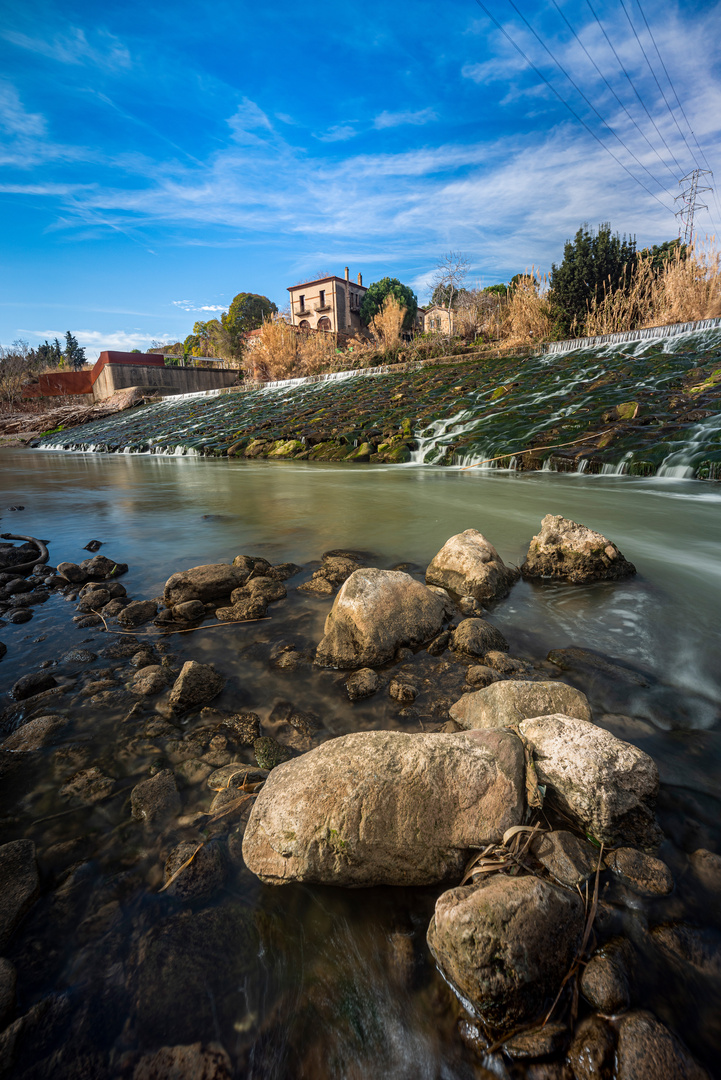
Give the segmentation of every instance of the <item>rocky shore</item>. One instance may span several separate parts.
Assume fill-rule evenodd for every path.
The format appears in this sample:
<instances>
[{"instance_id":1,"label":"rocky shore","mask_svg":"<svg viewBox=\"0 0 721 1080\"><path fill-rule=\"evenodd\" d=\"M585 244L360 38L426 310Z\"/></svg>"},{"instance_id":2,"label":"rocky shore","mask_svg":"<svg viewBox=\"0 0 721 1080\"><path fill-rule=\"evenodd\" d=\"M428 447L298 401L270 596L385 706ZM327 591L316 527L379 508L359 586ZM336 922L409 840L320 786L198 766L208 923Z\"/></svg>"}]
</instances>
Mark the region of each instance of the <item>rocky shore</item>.
<instances>
[{"instance_id":1,"label":"rocky shore","mask_svg":"<svg viewBox=\"0 0 721 1080\"><path fill-rule=\"evenodd\" d=\"M326 1059L318 1020L343 993L343 957L334 958L341 982L306 1002L284 984L264 1014L251 987L282 947L282 923L252 906L262 882L270 905L299 905L305 890L332 889L357 906L383 888L399 910L404 896L418 896L416 914L390 931L376 980L400 995L432 992L459 1076L570 1080L711 1077L670 1017L650 1010L649 974L667 971L681 982L707 979L712 1004L721 969L718 909L721 857L705 849L681 851L667 840L657 817L660 777L653 758L618 735L623 717L605 716L569 675L579 663L617 679L620 666L585 650L555 649L542 661L513 655L492 614L519 582L610 583L637 573L613 541L575 522L548 515L519 568L507 566L488 538L471 528L449 539L420 575L407 565L381 570L361 552L329 550L313 569L247 555L174 573L159 598L132 598L123 583L129 567L102 554L51 568L44 542L20 536L0 549L0 620L30 622L34 607L57 593L76 605L75 627L96 636L18 676L0 716L0 1077L188 1078L357 1076ZM239 676L193 645L210 627L248 631ZM326 609L323 635L309 643L294 623L291 601ZM267 670L267 700L247 702L241 670L253 661ZM368 1031L377 1002L339 1013L339 1030ZM359 729L342 735L333 728L333 697L366 718ZM323 680L330 706L323 716L305 707L302 690L309 678ZM295 1013L304 1019L282 1062L270 1052ZM366 709L383 700L394 710L391 727L369 730ZM277 700L273 687L278 678L297 680L297 701ZM321 952L308 958L319 986L329 979ZM0 644L1 664L18 665L12 649Z\"/></svg>"}]
</instances>

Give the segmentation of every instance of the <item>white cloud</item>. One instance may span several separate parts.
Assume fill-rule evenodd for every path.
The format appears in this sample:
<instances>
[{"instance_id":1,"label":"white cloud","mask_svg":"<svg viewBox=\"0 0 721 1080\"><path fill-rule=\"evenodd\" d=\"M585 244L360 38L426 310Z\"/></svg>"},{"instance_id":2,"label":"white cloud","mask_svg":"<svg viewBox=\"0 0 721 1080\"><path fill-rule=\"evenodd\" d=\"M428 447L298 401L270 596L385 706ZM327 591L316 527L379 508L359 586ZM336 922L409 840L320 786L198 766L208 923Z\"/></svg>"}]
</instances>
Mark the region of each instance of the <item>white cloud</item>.
<instances>
[{"instance_id":1,"label":"white cloud","mask_svg":"<svg viewBox=\"0 0 721 1080\"><path fill-rule=\"evenodd\" d=\"M3 80L0 83L0 128L12 136L36 136L41 137L45 135L47 125L44 117L40 114L27 112L23 105L17 90L11 83Z\"/></svg>"},{"instance_id":2,"label":"white cloud","mask_svg":"<svg viewBox=\"0 0 721 1080\"><path fill-rule=\"evenodd\" d=\"M68 34L57 34L54 38L34 38L25 34L9 30L3 32L1 36L18 47L52 59L60 63L72 65L80 65L88 63L109 69L128 68L131 64L130 52L118 37L101 29L95 33L96 43L92 44L88 39L84 30L72 26Z\"/></svg>"},{"instance_id":3,"label":"white cloud","mask_svg":"<svg viewBox=\"0 0 721 1080\"><path fill-rule=\"evenodd\" d=\"M189 300L175 300L171 302L173 306L177 307L186 312L209 312L214 313L226 311L226 306L216 305L198 305Z\"/></svg>"},{"instance_id":4,"label":"white cloud","mask_svg":"<svg viewBox=\"0 0 721 1080\"><path fill-rule=\"evenodd\" d=\"M438 119L436 111L430 107L416 111L407 110L395 112L383 111L374 119L374 127L379 130L406 125L422 126Z\"/></svg>"},{"instance_id":5,"label":"white cloud","mask_svg":"<svg viewBox=\"0 0 721 1080\"><path fill-rule=\"evenodd\" d=\"M357 132L355 128L349 124L333 125L325 134L313 136L323 142L329 142L346 141L356 136Z\"/></svg>"},{"instance_id":6,"label":"white cloud","mask_svg":"<svg viewBox=\"0 0 721 1080\"><path fill-rule=\"evenodd\" d=\"M242 138L250 132L259 129L271 131L272 125L266 113L254 102L245 96L234 114L226 121L233 134L234 138Z\"/></svg>"}]
</instances>

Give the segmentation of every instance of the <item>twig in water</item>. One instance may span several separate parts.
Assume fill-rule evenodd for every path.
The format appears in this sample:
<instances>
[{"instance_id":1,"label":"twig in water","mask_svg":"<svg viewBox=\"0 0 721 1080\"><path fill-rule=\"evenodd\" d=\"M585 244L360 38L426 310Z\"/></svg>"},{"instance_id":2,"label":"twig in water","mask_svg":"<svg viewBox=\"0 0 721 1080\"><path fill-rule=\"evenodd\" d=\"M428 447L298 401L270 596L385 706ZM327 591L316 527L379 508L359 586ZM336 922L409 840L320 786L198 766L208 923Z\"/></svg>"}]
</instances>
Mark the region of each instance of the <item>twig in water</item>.
<instances>
[{"instance_id":1,"label":"twig in water","mask_svg":"<svg viewBox=\"0 0 721 1080\"><path fill-rule=\"evenodd\" d=\"M160 894L165 891L173 883L192 861L200 849L205 845L202 841L191 855L172 875L159 891Z\"/></svg>"},{"instance_id":2,"label":"twig in water","mask_svg":"<svg viewBox=\"0 0 721 1080\"><path fill-rule=\"evenodd\" d=\"M205 625L201 624L195 627L185 629L171 630L167 631L160 629L154 633L149 630L139 633L132 631L124 631L111 629L101 612L91 608L92 613L98 615L103 622L105 628L105 632L120 635L140 637L147 636L168 636L172 634L188 633L203 629L207 629L266 621L270 621L270 616L259 619L238 620Z\"/></svg>"},{"instance_id":3,"label":"twig in water","mask_svg":"<svg viewBox=\"0 0 721 1080\"><path fill-rule=\"evenodd\" d=\"M481 465L500 460L504 458L522 455L538 451L549 450L575 445L582 442L587 442L592 439L599 438L609 433L613 429L609 428L601 432L589 435L585 435L577 439L565 443L546 446L533 447L525 450L507 452L472 464L463 468L461 471L467 471Z\"/></svg>"}]
</instances>

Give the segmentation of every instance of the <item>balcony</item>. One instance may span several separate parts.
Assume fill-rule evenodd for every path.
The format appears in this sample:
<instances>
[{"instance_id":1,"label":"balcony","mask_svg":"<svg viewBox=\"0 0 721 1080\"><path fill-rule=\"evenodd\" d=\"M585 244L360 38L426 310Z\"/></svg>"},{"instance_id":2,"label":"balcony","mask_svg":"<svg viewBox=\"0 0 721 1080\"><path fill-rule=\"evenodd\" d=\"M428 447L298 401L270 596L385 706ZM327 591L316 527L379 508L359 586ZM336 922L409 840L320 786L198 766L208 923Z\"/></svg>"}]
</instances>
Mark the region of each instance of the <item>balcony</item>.
<instances>
[{"instance_id":1,"label":"balcony","mask_svg":"<svg viewBox=\"0 0 721 1080\"><path fill-rule=\"evenodd\" d=\"M296 310L295 314L300 317L309 316L312 314L311 310L304 307Z\"/></svg>"},{"instance_id":2,"label":"balcony","mask_svg":"<svg viewBox=\"0 0 721 1080\"><path fill-rule=\"evenodd\" d=\"M318 313L323 313L328 312L332 310L331 305L327 304L315 306L314 310Z\"/></svg>"}]
</instances>

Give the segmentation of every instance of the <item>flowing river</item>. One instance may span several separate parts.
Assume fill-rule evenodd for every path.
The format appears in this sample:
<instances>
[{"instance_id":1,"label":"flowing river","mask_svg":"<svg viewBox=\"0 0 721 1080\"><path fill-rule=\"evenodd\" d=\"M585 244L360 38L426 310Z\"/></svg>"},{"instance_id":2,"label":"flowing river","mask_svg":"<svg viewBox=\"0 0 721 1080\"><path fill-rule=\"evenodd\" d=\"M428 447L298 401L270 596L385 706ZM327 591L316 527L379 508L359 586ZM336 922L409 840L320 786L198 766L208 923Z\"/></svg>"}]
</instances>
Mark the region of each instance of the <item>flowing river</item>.
<instances>
[{"instance_id":1,"label":"flowing river","mask_svg":"<svg viewBox=\"0 0 721 1080\"><path fill-rule=\"evenodd\" d=\"M541 663L550 649L578 646L619 662L612 675L573 669L563 676L589 694L595 720L654 756L662 777L658 817L667 837L660 852L680 881L687 879L686 855L700 848L721 851L721 664L721 486L689 479L448 469L419 465L384 467L3 449L0 453L0 513L3 529L49 540L51 563L79 562L90 539L102 541L101 553L130 565L122 581L132 598L157 597L172 572L244 553L302 565L305 573L288 581L288 599L269 608L270 621L238 626L214 625L167 638L175 666L190 658L214 663L229 681L216 707L258 712L266 733L284 738L276 704L285 700L322 718L323 738L365 728L420 730L418 717L385 695L349 703L338 672L278 669L272 660L286 642L310 651L319 640L332 599L295 590L327 549L354 549L374 565L420 573L450 535L475 527L491 540L507 563L519 564L544 514L561 514L606 534L638 568L635 579L589 587L521 582L489 614L517 655ZM37 845L44 890L9 955L18 970L18 1017L49 996L67 996L66 1060L87 1059L87 1075L117 1077L138 1052L173 1043L222 1042L247 1078L454 1078L527 1075L496 1056L481 1065L457 1036L457 1006L426 953L425 931L439 889L342 891L322 887L262 887L238 861L213 903L186 907L161 893L163 861L178 838L149 838L129 816L129 791L160 758L151 721L141 736L131 724L121 753L116 740L127 706L97 705L87 695L73 715L73 737L53 783L38 757L5 788L0 811L0 843L29 836ZM700 913L693 886L680 887L666 902L617 903L618 917L642 956L642 1003L676 1031L713 1075L719 1075L721 986L718 914ZM98 656L109 640L102 627L76 628L64 596L53 593L26 624L0 626L8 653L0 663L2 706L15 679L80 647ZM648 927L674 918L700 924L716 943L715 961L676 967L653 952ZM69 768L98 763L117 785L108 800L71 806L58 792ZM210 802L203 783L182 790L185 815ZM182 910L178 931L158 947L157 927ZM83 665L70 659L56 668L70 680L83 678Z\"/></svg>"}]
</instances>

